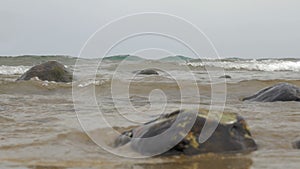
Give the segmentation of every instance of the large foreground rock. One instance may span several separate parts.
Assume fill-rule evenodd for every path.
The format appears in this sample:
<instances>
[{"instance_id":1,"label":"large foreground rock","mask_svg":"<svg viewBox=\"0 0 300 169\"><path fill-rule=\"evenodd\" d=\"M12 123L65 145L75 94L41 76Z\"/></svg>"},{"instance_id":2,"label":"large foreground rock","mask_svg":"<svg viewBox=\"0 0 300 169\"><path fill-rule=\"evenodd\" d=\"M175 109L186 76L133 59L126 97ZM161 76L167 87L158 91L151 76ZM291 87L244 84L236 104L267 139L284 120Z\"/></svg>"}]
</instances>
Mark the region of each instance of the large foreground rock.
<instances>
[{"instance_id":1,"label":"large foreground rock","mask_svg":"<svg viewBox=\"0 0 300 169\"><path fill-rule=\"evenodd\" d=\"M67 69L64 65L55 61L49 61L42 64L38 65L37 65L33 67L26 72L19 78L16 80L29 80L34 77L38 77L41 81L42 80L61 82L71 82L72 80L72 72Z\"/></svg>"},{"instance_id":2,"label":"large foreground rock","mask_svg":"<svg viewBox=\"0 0 300 169\"><path fill-rule=\"evenodd\" d=\"M298 88L298 87L288 83L280 83L275 85L261 90L252 96L244 98L243 101L247 100L251 101L264 102L286 101L300 101L300 88Z\"/></svg>"},{"instance_id":3,"label":"large foreground rock","mask_svg":"<svg viewBox=\"0 0 300 169\"><path fill-rule=\"evenodd\" d=\"M257 145L253 139L245 121L242 117L232 113L223 114L223 116L219 124L213 120L207 120L208 124L215 124L218 126L209 139L202 144L199 140L199 136L206 121L207 117L207 113L200 112L196 110L194 111L179 110L169 114L163 115L159 118L145 124L124 132L115 140L115 147L119 147L129 143L132 149L144 155L159 155L160 152L164 155L176 155L180 154L189 155L194 155L204 153L225 153L236 152L236 153L253 151L257 149Z\"/></svg>"}]
</instances>

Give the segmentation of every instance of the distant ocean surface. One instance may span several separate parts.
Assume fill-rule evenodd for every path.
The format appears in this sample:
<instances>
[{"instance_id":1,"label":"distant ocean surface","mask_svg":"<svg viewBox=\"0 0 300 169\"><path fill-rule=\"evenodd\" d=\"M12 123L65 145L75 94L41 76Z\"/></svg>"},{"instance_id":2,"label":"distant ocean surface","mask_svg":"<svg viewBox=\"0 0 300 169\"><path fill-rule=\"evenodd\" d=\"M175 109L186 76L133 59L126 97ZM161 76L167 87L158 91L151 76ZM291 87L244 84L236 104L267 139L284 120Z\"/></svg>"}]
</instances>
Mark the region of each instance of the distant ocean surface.
<instances>
[{"instance_id":1,"label":"distant ocean surface","mask_svg":"<svg viewBox=\"0 0 300 169\"><path fill-rule=\"evenodd\" d=\"M269 72L276 71L283 71L300 72L300 58L293 58L271 59L247 59L233 58L213 60L207 60L193 59L185 57L167 57L156 61L167 62L185 62L186 64L196 68L197 67L203 68L206 66L220 67L226 70L237 70L260 71L265 71ZM67 65L71 65L75 64L77 58L73 57L63 56L21 56L17 57L0 57L0 74L6 74L4 75L15 74L22 74L32 66L43 62L49 60L56 60L61 62ZM120 57L110 57L103 60L108 61L119 61L125 59L131 61L139 61L144 59L136 57L131 56L127 57Z\"/></svg>"},{"instance_id":2,"label":"distant ocean surface","mask_svg":"<svg viewBox=\"0 0 300 169\"><path fill-rule=\"evenodd\" d=\"M134 56L115 56L106 58L102 60L96 72L95 79L88 77L76 80L72 83L61 83L42 81L35 79L28 81L14 81L22 74L35 65L50 60L56 60L72 70L76 69L77 58L62 56L21 56L19 57L0 57L0 125L1 131L0 140L0 168L116 168L140 168L149 169L162 167L166 169L181 168L207 168L216 169L223 168L252 169L296 168L300 166L300 152L291 147L291 143L295 138L300 137L300 119L299 102L283 102L269 103L241 102L242 98L253 94L263 88L282 82L286 82L300 86L300 58L264 59L250 59L230 58L214 60L208 60L192 59L182 56L169 57L158 60L147 60ZM180 108L189 108L199 104L202 109L209 109L211 102L211 84L226 81L227 93L225 111L237 113L244 116L250 127L254 138L259 146L258 150L250 154L226 155L215 155L211 154L189 157L175 156L177 157L142 159L123 159L113 155L100 148L91 141L83 131L78 121L75 111L72 96L72 90L78 90L84 93L93 87L99 107L113 127L128 127L131 123L123 119L118 120L115 114L118 110L124 112L123 116L134 121L146 122L158 116L162 111L168 113ZM94 107L87 107L86 112L92 123L89 131L99 136L109 133L104 124L97 124L96 118L99 114ZM97 59L80 59L79 67L83 68L80 73L93 74L94 70L89 70L90 65L98 61ZM144 68L155 68L160 75L135 75L135 72ZM195 83L200 94L200 102L193 91L184 90L186 98L182 101L181 88L188 89ZM115 98L112 97L112 82L116 82L116 88L121 89L129 83L128 93L117 92ZM104 139L107 144L111 143L115 137L111 136ZM161 103L163 98L167 98L167 106L163 109ZM164 95L152 93L156 89L163 91ZM219 78L225 74L232 77L225 79ZM137 112L132 112L129 107L134 107ZM210 75L207 70L216 71ZM120 105L117 111L115 104ZM182 86L177 86L179 81ZM132 105L128 105L128 99Z\"/></svg>"}]
</instances>

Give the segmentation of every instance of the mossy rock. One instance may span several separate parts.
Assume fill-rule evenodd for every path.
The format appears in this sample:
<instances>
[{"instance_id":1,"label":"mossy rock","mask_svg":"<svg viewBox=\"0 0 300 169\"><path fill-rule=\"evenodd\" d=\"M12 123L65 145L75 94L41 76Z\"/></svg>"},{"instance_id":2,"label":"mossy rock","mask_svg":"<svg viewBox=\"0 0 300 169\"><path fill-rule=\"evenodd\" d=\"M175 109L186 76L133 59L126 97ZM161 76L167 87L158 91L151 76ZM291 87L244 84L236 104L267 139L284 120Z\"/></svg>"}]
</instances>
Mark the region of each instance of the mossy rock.
<instances>
[{"instance_id":1,"label":"mossy rock","mask_svg":"<svg viewBox=\"0 0 300 169\"><path fill-rule=\"evenodd\" d=\"M29 80L34 77L38 77L41 80L45 81L45 80L49 81L62 82L72 82L73 78L72 72L66 68L63 64L59 63L56 61L49 61L42 64L38 65L37 65L33 67L26 72L19 78L16 80Z\"/></svg>"},{"instance_id":2,"label":"mossy rock","mask_svg":"<svg viewBox=\"0 0 300 169\"><path fill-rule=\"evenodd\" d=\"M144 155L158 155L157 153L161 151L163 155L176 155L180 154L189 155L193 155L205 153L237 153L248 152L256 150L257 146L252 136L244 119L240 116L234 113L224 113L219 123L213 118L208 118L208 111L186 110L179 110L172 113L163 115L156 119L145 124L124 132L115 140L115 147L119 147L129 143L132 149ZM217 125L216 129L210 137L203 143L198 139L206 121L210 125Z\"/></svg>"}]
</instances>

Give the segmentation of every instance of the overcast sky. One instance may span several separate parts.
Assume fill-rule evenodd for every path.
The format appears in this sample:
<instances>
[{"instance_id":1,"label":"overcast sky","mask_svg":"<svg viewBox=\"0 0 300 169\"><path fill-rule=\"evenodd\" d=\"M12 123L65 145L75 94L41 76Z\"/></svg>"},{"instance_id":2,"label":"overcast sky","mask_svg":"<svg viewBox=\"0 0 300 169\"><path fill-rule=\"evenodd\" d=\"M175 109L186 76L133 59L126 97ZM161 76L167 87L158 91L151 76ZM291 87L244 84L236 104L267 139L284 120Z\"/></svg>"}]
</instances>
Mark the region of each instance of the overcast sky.
<instances>
[{"instance_id":1,"label":"overcast sky","mask_svg":"<svg viewBox=\"0 0 300 169\"><path fill-rule=\"evenodd\" d=\"M120 17L131 14L141 12L161 12L176 15L184 18L199 27L211 40L222 57L240 57L247 58L270 57L300 57L300 1L298 0L162 0L75 0L0 0L0 55L46 54L63 54L75 56L79 54L80 50L89 37L99 28L109 22Z\"/></svg>"}]
</instances>

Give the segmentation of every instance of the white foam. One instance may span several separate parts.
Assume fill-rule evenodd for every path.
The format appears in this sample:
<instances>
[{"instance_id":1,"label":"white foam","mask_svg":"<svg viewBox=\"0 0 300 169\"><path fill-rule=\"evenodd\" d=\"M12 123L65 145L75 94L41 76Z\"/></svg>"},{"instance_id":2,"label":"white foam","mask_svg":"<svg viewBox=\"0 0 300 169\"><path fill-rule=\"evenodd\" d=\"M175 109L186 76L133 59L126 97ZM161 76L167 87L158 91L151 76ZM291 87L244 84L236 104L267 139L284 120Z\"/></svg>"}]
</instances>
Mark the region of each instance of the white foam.
<instances>
[{"instance_id":1,"label":"white foam","mask_svg":"<svg viewBox=\"0 0 300 169\"><path fill-rule=\"evenodd\" d=\"M0 67L0 74L5 75L21 74L25 73L26 71L30 69L30 67L28 66L7 66L3 65L1 66Z\"/></svg>"},{"instance_id":2,"label":"white foam","mask_svg":"<svg viewBox=\"0 0 300 169\"><path fill-rule=\"evenodd\" d=\"M226 69L235 69L240 70L245 69L243 70L260 71L289 71L300 72L300 61L294 61L274 60L259 60L261 61L253 60L248 60L246 61L241 60L237 61L213 61L193 62L187 64L196 67L202 66L201 67L207 66L218 67Z\"/></svg>"},{"instance_id":3,"label":"white foam","mask_svg":"<svg viewBox=\"0 0 300 169\"><path fill-rule=\"evenodd\" d=\"M77 86L82 88L85 87L92 85L96 85L96 86L104 84L105 83L104 79L103 81L95 80L89 80L89 81L78 84L80 85Z\"/></svg>"}]
</instances>

